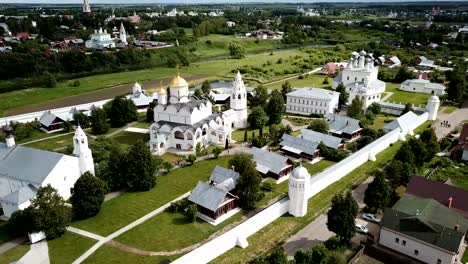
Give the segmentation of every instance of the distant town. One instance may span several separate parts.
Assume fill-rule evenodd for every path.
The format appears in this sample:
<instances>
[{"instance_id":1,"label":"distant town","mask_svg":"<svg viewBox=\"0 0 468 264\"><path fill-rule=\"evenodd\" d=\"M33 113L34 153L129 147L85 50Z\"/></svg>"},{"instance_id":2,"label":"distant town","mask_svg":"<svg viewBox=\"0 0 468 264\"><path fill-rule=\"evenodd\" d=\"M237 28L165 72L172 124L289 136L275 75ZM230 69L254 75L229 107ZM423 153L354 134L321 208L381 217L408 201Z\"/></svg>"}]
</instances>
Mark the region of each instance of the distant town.
<instances>
[{"instance_id":1,"label":"distant town","mask_svg":"<svg viewBox=\"0 0 468 264\"><path fill-rule=\"evenodd\" d=\"M468 262L468 2L271 3L129 4L100 4L90 0L83 0L82 4L0 4L0 263L284 263L359 264L404 263L459 264Z\"/></svg>"}]
</instances>

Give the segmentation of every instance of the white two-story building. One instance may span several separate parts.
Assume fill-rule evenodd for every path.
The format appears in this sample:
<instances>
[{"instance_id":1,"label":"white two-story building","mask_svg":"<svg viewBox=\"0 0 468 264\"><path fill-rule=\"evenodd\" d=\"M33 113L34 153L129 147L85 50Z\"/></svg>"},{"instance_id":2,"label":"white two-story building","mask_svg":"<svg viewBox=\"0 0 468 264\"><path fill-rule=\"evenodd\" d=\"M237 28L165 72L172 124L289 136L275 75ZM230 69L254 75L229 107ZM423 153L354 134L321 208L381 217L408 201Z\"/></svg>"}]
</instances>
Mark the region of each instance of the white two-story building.
<instances>
[{"instance_id":1,"label":"white two-story building","mask_svg":"<svg viewBox=\"0 0 468 264\"><path fill-rule=\"evenodd\" d=\"M302 89L297 89L287 94L286 107L286 112L291 113L305 115L317 114L320 115L326 115L330 113L334 113L338 107L339 97L339 93L334 91L327 90L318 88L300 88Z\"/></svg>"}]
</instances>

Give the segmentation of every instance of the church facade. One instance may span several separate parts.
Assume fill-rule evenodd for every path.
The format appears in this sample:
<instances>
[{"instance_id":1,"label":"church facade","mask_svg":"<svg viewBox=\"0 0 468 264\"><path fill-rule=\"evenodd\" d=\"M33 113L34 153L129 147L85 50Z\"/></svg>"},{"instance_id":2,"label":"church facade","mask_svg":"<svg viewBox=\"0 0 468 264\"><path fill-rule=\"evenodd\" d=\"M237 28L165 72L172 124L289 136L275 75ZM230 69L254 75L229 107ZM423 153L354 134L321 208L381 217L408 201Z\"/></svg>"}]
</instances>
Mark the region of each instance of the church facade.
<instances>
[{"instance_id":1,"label":"church facade","mask_svg":"<svg viewBox=\"0 0 468 264\"><path fill-rule=\"evenodd\" d=\"M332 89L336 89L341 82L346 88L349 94L348 104L351 104L352 100L357 97L361 99L364 104L364 109L374 102L380 102L382 93L385 91L386 86L385 82L378 80L378 66L374 66L374 59L372 54L368 54L364 51L358 52L353 52L350 60L347 66L333 81Z\"/></svg>"},{"instance_id":2,"label":"church facade","mask_svg":"<svg viewBox=\"0 0 468 264\"><path fill-rule=\"evenodd\" d=\"M172 81L169 87L169 95L165 88L158 89L158 103L154 109L154 121L150 126L150 139L149 143L151 151L160 155L172 150L178 151L182 150L189 151L194 151L197 144L205 145L223 145L227 141L231 141L231 132L237 128L243 128L247 126L247 93L240 73L238 72L235 77L231 94L229 110L222 112L213 113L212 108L212 103L206 98L198 98L190 95L187 82L178 74Z\"/></svg>"}]
</instances>

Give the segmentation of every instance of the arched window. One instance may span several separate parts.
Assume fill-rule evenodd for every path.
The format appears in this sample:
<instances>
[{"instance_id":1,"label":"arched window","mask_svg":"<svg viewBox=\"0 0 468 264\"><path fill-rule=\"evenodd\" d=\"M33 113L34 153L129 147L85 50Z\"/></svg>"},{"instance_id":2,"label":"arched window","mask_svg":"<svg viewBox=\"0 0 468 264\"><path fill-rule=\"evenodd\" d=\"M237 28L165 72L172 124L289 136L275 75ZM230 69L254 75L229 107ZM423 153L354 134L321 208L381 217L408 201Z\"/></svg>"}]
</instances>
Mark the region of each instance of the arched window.
<instances>
[{"instance_id":1,"label":"arched window","mask_svg":"<svg viewBox=\"0 0 468 264\"><path fill-rule=\"evenodd\" d=\"M238 97L238 99L241 99L241 94L239 94Z\"/></svg>"},{"instance_id":2,"label":"arched window","mask_svg":"<svg viewBox=\"0 0 468 264\"><path fill-rule=\"evenodd\" d=\"M192 140L193 138L193 134L190 132L187 133L187 138L188 140Z\"/></svg>"},{"instance_id":3,"label":"arched window","mask_svg":"<svg viewBox=\"0 0 468 264\"><path fill-rule=\"evenodd\" d=\"M181 131L177 131L174 133L174 137L177 139L184 139L184 135Z\"/></svg>"}]
</instances>

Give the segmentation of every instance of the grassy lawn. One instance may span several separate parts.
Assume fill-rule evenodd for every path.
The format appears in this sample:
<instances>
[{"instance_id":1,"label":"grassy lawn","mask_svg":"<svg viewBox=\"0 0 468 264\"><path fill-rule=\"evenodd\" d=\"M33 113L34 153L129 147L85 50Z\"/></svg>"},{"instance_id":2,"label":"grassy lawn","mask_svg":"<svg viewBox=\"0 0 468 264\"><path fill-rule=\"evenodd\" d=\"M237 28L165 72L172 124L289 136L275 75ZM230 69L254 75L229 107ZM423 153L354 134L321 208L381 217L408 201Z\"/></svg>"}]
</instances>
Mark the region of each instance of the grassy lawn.
<instances>
[{"instance_id":1,"label":"grassy lawn","mask_svg":"<svg viewBox=\"0 0 468 264\"><path fill-rule=\"evenodd\" d=\"M59 132L49 134L39 130L35 131L30 137L20 140L18 140L17 139L16 144L20 144L32 141L46 138L59 135L70 133L73 134L73 132L66 132L66 133L61 131Z\"/></svg>"},{"instance_id":2,"label":"grassy lawn","mask_svg":"<svg viewBox=\"0 0 468 264\"><path fill-rule=\"evenodd\" d=\"M285 119L289 121L295 126L305 126L310 124L312 120L316 119L318 118L312 118L304 117L304 118L292 116L286 116Z\"/></svg>"},{"instance_id":3,"label":"grassy lawn","mask_svg":"<svg viewBox=\"0 0 468 264\"><path fill-rule=\"evenodd\" d=\"M442 108L442 112L448 114L452 113L453 112L458 109L457 107L453 106L446 106Z\"/></svg>"},{"instance_id":4,"label":"grassy lawn","mask_svg":"<svg viewBox=\"0 0 468 264\"><path fill-rule=\"evenodd\" d=\"M0 263L6 263L4 264L11 263L17 261L27 253L30 249L30 245L20 245L0 255Z\"/></svg>"},{"instance_id":5,"label":"grassy lawn","mask_svg":"<svg viewBox=\"0 0 468 264\"><path fill-rule=\"evenodd\" d=\"M308 214L301 218L296 218L286 214L248 238L249 247L242 249L236 247L211 262L214 263L244 263L259 255L263 254L275 246L279 242L283 241L301 229L316 218L318 213L327 208L331 200L334 195L347 189L354 184L364 181L369 175L369 173L381 167L394 157L394 155L401 145L401 142L398 142L377 155L377 160L374 162L369 161L353 171L341 180L331 185L316 195L308 201Z\"/></svg>"},{"instance_id":6,"label":"grassy lawn","mask_svg":"<svg viewBox=\"0 0 468 264\"><path fill-rule=\"evenodd\" d=\"M422 105L423 106L427 104L427 101L431 95L429 94L415 93L403 91L399 90L400 84L391 83L387 83L386 88L386 92L393 92L393 95L386 101L391 102L401 103L405 104L408 103L413 104L416 106Z\"/></svg>"},{"instance_id":7,"label":"grassy lawn","mask_svg":"<svg viewBox=\"0 0 468 264\"><path fill-rule=\"evenodd\" d=\"M328 77L329 83L330 84L324 84L322 83L326 77L324 75L320 75L314 74L315 75L310 75L306 76L302 79L295 78L287 80L291 85L291 87L296 88L310 87L313 88L320 88L331 89L331 85L333 81L332 77ZM277 82L264 85L268 88L273 89L281 89L282 84L287 81L282 81L284 82Z\"/></svg>"},{"instance_id":8,"label":"grassy lawn","mask_svg":"<svg viewBox=\"0 0 468 264\"><path fill-rule=\"evenodd\" d=\"M330 161L323 159L317 163L313 164L307 163L302 163L302 164L308 171L311 176L313 176L316 174L321 172L327 168L335 164L337 162Z\"/></svg>"},{"instance_id":9,"label":"grassy lawn","mask_svg":"<svg viewBox=\"0 0 468 264\"><path fill-rule=\"evenodd\" d=\"M0 221L0 244L1 244L8 241L12 239L12 238L9 234L7 230L7 222Z\"/></svg>"},{"instance_id":10,"label":"grassy lawn","mask_svg":"<svg viewBox=\"0 0 468 264\"><path fill-rule=\"evenodd\" d=\"M387 116L383 115L379 115L377 116L376 116L372 125L369 125L369 128L376 130L382 129L386 124L391 122L392 121L398 117L389 115Z\"/></svg>"},{"instance_id":11,"label":"grassy lawn","mask_svg":"<svg viewBox=\"0 0 468 264\"><path fill-rule=\"evenodd\" d=\"M116 238L116 240L125 244L141 249L151 251L170 251L184 248L190 246L206 239L212 234L231 223L238 221L242 218L242 212L238 213L217 226L212 225L203 220L198 219L193 223L184 215L180 213L164 212L155 216L147 221Z\"/></svg>"},{"instance_id":12,"label":"grassy lawn","mask_svg":"<svg viewBox=\"0 0 468 264\"><path fill-rule=\"evenodd\" d=\"M174 260L181 256L180 255L168 256L142 256L126 252L112 247L108 245L103 245L87 259L82 263L89 264L99 264L103 263L124 264L134 263L143 264L153 264L162 263L162 261L167 260L173 261Z\"/></svg>"},{"instance_id":13,"label":"grassy lawn","mask_svg":"<svg viewBox=\"0 0 468 264\"><path fill-rule=\"evenodd\" d=\"M142 141L147 142L149 139L149 134L138 133L125 131L121 131L123 132L118 133L112 137L113 139L119 143L129 145L133 145L137 143L138 141Z\"/></svg>"},{"instance_id":14,"label":"grassy lawn","mask_svg":"<svg viewBox=\"0 0 468 264\"><path fill-rule=\"evenodd\" d=\"M97 241L71 232L66 232L62 237L49 241L48 242L49 254L51 263L70 263L72 262L87 250L93 246Z\"/></svg>"},{"instance_id":15,"label":"grassy lawn","mask_svg":"<svg viewBox=\"0 0 468 264\"><path fill-rule=\"evenodd\" d=\"M156 209L183 194L193 189L199 180L207 181L215 165L226 166L230 156L225 156L215 159L198 162L191 166L178 169L172 171L166 175L157 176L157 185L149 191L145 192L129 192L118 196L104 203L99 214L96 216L85 220L73 222L72 226L105 236L110 234L150 212Z\"/></svg>"},{"instance_id":16,"label":"grassy lawn","mask_svg":"<svg viewBox=\"0 0 468 264\"><path fill-rule=\"evenodd\" d=\"M51 151L58 148L65 147L73 145L73 138L74 134L72 133L70 134L64 135L59 137L48 139L24 145L24 146L34 148Z\"/></svg>"},{"instance_id":17,"label":"grassy lawn","mask_svg":"<svg viewBox=\"0 0 468 264\"><path fill-rule=\"evenodd\" d=\"M183 157L175 154L173 153L168 152L164 154L160 157L165 161L169 161L167 162L176 163L174 162L179 161L183 160Z\"/></svg>"},{"instance_id":18,"label":"grassy lawn","mask_svg":"<svg viewBox=\"0 0 468 264\"><path fill-rule=\"evenodd\" d=\"M132 127L139 128L141 128L148 129L150 124L147 124L149 123L142 121L137 122L136 124L132 125Z\"/></svg>"},{"instance_id":19,"label":"grassy lawn","mask_svg":"<svg viewBox=\"0 0 468 264\"><path fill-rule=\"evenodd\" d=\"M255 136L258 136L260 133L259 129L255 129L247 128L247 129L239 129L234 131L231 135L232 139L238 142L244 142L244 138L245 132L247 130L248 141L249 140L251 140L254 132ZM269 127L264 127L263 129L263 133L268 133L269 131Z\"/></svg>"},{"instance_id":20,"label":"grassy lawn","mask_svg":"<svg viewBox=\"0 0 468 264\"><path fill-rule=\"evenodd\" d=\"M464 255L463 255L462 259L462 263L464 263L468 262L468 250L465 249Z\"/></svg>"}]
</instances>

